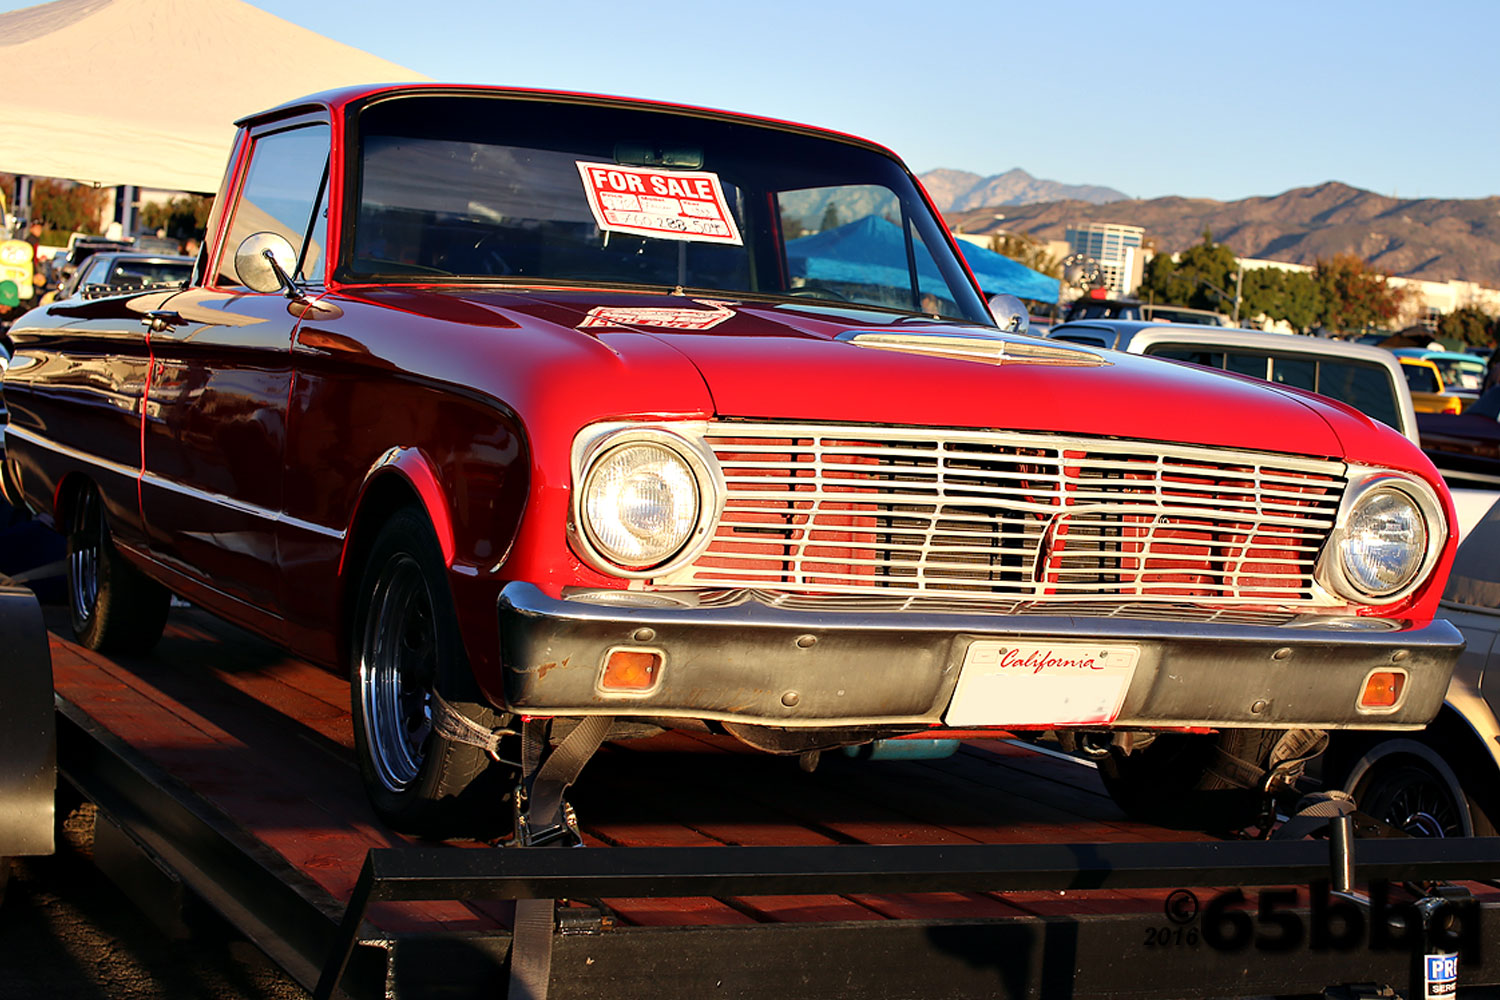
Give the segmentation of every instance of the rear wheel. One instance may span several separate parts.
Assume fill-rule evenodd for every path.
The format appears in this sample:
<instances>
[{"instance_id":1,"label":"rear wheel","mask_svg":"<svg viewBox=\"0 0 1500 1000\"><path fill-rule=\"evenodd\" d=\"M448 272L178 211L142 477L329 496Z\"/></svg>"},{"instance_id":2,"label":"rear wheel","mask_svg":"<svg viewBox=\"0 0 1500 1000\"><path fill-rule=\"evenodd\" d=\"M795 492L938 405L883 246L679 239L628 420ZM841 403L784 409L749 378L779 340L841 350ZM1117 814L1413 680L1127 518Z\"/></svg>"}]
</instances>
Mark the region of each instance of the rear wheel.
<instances>
[{"instance_id":1,"label":"rear wheel","mask_svg":"<svg viewBox=\"0 0 1500 1000\"><path fill-rule=\"evenodd\" d=\"M482 748L452 740L433 728L439 710L435 694L471 721L493 731L506 717L484 702L477 690L462 643L438 543L424 516L411 508L398 512L380 531L366 561L357 597L351 645L351 697L358 762L371 803L388 824L403 831L433 836L493 831L506 821L503 804L516 777L511 769L496 764Z\"/></svg>"},{"instance_id":2,"label":"rear wheel","mask_svg":"<svg viewBox=\"0 0 1500 1000\"><path fill-rule=\"evenodd\" d=\"M1127 755L1114 748L1098 764L1099 773L1111 797L1131 818L1160 826L1209 830L1237 830L1258 821L1263 800L1262 790L1232 776L1231 772L1240 769L1223 766L1226 757L1263 770L1282 731L1261 729L1226 729L1214 734L1159 733L1148 746Z\"/></svg>"},{"instance_id":3,"label":"rear wheel","mask_svg":"<svg viewBox=\"0 0 1500 1000\"><path fill-rule=\"evenodd\" d=\"M111 541L100 497L91 487L78 495L72 507L66 543L67 581L71 624L77 641L89 648L105 652L143 653L155 645L162 633L170 606L170 596L167 590L143 574L121 556Z\"/></svg>"}]
</instances>

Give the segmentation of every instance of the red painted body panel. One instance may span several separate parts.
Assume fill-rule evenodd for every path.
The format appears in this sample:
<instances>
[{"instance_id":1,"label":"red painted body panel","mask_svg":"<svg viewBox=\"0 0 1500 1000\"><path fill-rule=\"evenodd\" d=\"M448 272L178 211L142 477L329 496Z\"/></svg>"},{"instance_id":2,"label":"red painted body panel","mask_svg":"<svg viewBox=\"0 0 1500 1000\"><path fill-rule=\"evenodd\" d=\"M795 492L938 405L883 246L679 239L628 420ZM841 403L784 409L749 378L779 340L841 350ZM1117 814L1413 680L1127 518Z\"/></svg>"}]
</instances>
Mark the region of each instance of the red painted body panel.
<instances>
[{"instance_id":1,"label":"red painted body panel","mask_svg":"<svg viewBox=\"0 0 1500 1000\"><path fill-rule=\"evenodd\" d=\"M12 442L27 502L48 511L66 475L94 477L105 497L111 528L146 568L194 600L328 665L337 661L350 588L358 583L361 512L400 489L425 508L441 545L468 653L482 688L497 701L501 691L495 599L506 580L527 580L554 597L567 585L626 586L583 563L568 543L573 438L587 425L604 420L744 418L1056 432L1332 457L1414 471L1447 498L1430 465L1409 441L1349 410L1309 396L1133 355L1111 354L1103 364L1074 366L1022 360L998 364L869 349L838 338L862 330L994 335L994 331L829 304L491 284L453 287L343 285L330 277L315 309L291 308L285 296L216 288L39 310L16 324L21 362L5 378L13 428L64 437L75 454ZM392 87L328 93L249 120L252 125L321 105L334 125L327 260L339 260L348 109ZM615 318L614 325L590 324L590 311L602 307L727 311L712 329L693 332ZM146 308L176 309L183 322L147 339L139 321ZM1430 619L1438 595L1429 587L1388 613ZM248 160L242 136L224 192L238 191ZM209 260L223 254L228 206L219 204Z\"/></svg>"}]
</instances>

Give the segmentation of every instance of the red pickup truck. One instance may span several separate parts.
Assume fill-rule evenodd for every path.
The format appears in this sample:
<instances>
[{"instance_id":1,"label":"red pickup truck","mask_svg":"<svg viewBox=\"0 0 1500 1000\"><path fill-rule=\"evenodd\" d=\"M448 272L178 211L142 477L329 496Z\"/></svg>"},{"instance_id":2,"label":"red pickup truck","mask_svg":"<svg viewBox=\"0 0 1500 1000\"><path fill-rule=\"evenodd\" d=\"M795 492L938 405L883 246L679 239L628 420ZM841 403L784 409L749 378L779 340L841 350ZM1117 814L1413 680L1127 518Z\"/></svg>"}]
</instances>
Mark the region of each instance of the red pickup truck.
<instances>
[{"instance_id":1,"label":"red pickup truck","mask_svg":"<svg viewBox=\"0 0 1500 1000\"><path fill-rule=\"evenodd\" d=\"M1421 727L1439 708L1462 638L1434 613L1453 550L1451 500L1425 457L1398 433L1325 398L1159 361L1034 339L999 326L919 184L890 151L849 135L709 110L573 94L423 84L349 89L296 101L242 120L199 264L187 287L52 304L15 323L4 475L6 494L67 533L73 626L87 645L142 649L157 638L173 592L350 676L360 764L373 802L393 825L440 831L470 803L492 810L543 748L666 727L711 727L773 752L803 753L889 738L1018 728L1091 730L1112 745L1123 799L1164 780L1148 745L1156 732Z\"/></svg>"}]
</instances>

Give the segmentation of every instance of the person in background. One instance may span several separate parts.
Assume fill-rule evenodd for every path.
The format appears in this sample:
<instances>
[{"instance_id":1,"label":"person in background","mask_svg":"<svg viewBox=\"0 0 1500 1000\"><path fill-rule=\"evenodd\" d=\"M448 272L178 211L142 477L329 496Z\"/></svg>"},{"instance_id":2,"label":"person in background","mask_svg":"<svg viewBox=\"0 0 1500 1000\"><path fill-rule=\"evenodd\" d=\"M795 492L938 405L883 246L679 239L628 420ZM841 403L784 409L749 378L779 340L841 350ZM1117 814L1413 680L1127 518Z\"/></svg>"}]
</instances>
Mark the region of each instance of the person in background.
<instances>
[{"instance_id":1,"label":"person in background","mask_svg":"<svg viewBox=\"0 0 1500 1000\"><path fill-rule=\"evenodd\" d=\"M189 236L184 241L182 245L182 254L195 257L198 255L200 248L199 240L193 236Z\"/></svg>"},{"instance_id":2,"label":"person in background","mask_svg":"<svg viewBox=\"0 0 1500 1000\"><path fill-rule=\"evenodd\" d=\"M40 254L40 247L44 228L41 220L33 218L29 223L25 240L32 247L32 282L39 291L46 283L46 270L45 263Z\"/></svg>"}]
</instances>

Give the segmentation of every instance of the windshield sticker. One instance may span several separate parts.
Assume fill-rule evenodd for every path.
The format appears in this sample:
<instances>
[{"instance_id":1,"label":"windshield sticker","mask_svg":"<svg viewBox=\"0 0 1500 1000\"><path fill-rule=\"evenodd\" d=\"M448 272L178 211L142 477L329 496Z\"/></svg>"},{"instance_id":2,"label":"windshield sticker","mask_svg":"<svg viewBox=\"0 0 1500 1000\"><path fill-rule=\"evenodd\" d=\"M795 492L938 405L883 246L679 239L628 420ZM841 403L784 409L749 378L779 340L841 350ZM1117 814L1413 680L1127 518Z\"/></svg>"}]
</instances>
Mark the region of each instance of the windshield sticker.
<instances>
[{"instance_id":1,"label":"windshield sticker","mask_svg":"<svg viewBox=\"0 0 1500 1000\"><path fill-rule=\"evenodd\" d=\"M728 303L707 300L693 300L710 309L650 307L594 307L576 328L644 326L669 329L696 331L711 329L735 315Z\"/></svg>"},{"instance_id":2,"label":"windshield sticker","mask_svg":"<svg viewBox=\"0 0 1500 1000\"><path fill-rule=\"evenodd\" d=\"M736 245L743 244L716 173L698 171L673 171L576 161L591 211L599 230L656 238Z\"/></svg>"}]
</instances>

